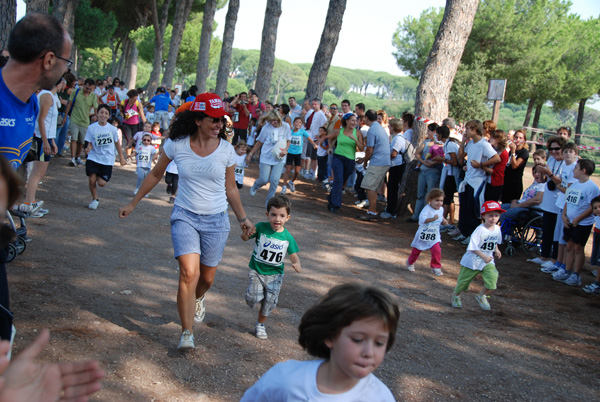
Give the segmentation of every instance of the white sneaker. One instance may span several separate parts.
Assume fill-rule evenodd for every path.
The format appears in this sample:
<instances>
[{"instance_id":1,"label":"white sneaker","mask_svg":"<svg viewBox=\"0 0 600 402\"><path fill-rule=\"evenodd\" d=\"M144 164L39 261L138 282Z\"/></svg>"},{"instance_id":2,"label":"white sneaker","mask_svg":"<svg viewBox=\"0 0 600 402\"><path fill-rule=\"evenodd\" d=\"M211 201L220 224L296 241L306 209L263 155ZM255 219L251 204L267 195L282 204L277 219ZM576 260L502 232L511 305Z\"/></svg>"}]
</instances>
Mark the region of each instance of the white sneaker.
<instances>
[{"instance_id":1,"label":"white sneaker","mask_svg":"<svg viewBox=\"0 0 600 402\"><path fill-rule=\"evenodd\" d=\"M20 204L18 208L19 211L28 214L32 215L37 213L42 206L44 205L44 201L35 201L37 202L26 203Z\"/></svg>"},{"instance_id":2,"label":"white sneaker","mask_svg":"<svg viewBox=\"0 0 600 402\"><path fill-rule=\"evenodd\" d=\"M384 219L390 219L388 218L396 219L396 215L393 215L387 212L384 212L380 214L380 217Z\"/></svg>"},{"instance_id":3,"label":"white sneaker","mask_svg":"<svg viewBox=\"0 0 600 402\"><path fill-rule=\"evenodd\" d=\"M99 204L99 200L95 200L97 199L93 200L92 200L88 206L89 209L96 210Z\"/></svg>"},{"instance_id":4,"label":"white sneaker","mask_svg":"<svg viewBox=\"0 0 600 402\"><path fill-rule=\"evenodd\" d=\"M185 351L190 350L195 348L194 341L193 333L186 329L182 333L179 344L178 343L177 349L181 351Z\"/></svg>"},{"instance_id":5,"label":"white sneaker","mask_svg":"<svg viewBox=\"0 0 600 402\"><path fill-rule=\"evenodd\" d=\"M289 188L291 192L295 192L296 188L295 190L295 184L291 181L289 181L288 184Z\"/></svg>"},{"instance_id":6,"label":"white sneaker","mask_svg":"<svg viewBox=\"0 0 600 402\"><path fill-rule=\"evenodd\" d=\"M476 295L475 298L479 305L482 310L489 311L491 308L486 295Z\"/></svg>"},{"instance_id":7,"label":"white sneaker","mask_svg":"<svg viewBox=\"0 0 600 402\"><path fill-rule=\"evenodd\" d=\"M280 194L286 194L287 190L287 187L285 186L283 186L281 191Z\"/></svg>"},{"instance_id":8,"label":"white sneaker","mask_svg":"<svg viewBox=\"0 0 600 402\"><path fill-rule=\"evenodd\" d=\"M264 324L257 323L255 329L255 336L260 339L267 339L267 335L266 331L265 326Z\"/></svg>"},{"instance_id":9,"label":"white sneaker","mask_svg":"<svg viewBox=\"0 0 600 402\"><path fill-rule=\"evenodd\" d=\"M77 158L76 163L76 164L81 166L86 164L85 163L85 162L82 161L81 158Z\"/></svg>"},{"instance_id":10,"label":"white sneaker","mask_svg":"<svg viewBox=\"0 0 600 402\"><path fill-rule=\"evenodd\" d=\"M415 269L414 264L409 264L408 262L408 258L406 261L406 266L407 270L411 272L415 272Z\"/></svg>"},{"instance_id":11,"label":"white sneaker","mask_svg":"<svg viewBox=\"0 0 600 402\"><path fill-rule=\"evenodd\" d=\"M255 187L253 186L255 185L251 186L249 191L251 196L255 196L258 190L258 189L253 188Z\"/></svg>"},{"instance_id":12,"label":"white sneaker","mask_svg":"<svg viewBox=\"0 0 600 402\"><path fill-rule=\"evenodd\" d=\"M441 268L432 268L432 273L436 276L443 276L443 272L442 272Z\"/></svg>"},{"instance_id":13,"label":"white sneaker","mask_svg":"<svg viewBox=\"0 0 600 402\"><path fill-rule=\"evenodd\" d=\"M370 205L368 200L361 200L363 201L359 201L355 202L355 205L360 208L370 207L368 206Z\"/></svg>"},{"instance_id":14,"label":"white sneaker","mask_svg":"<svg viewBox=\"0 0 600 402\"><path fill-rule=\"evenodd\" d=\"M198 324L204 321L206 311L204 303L204 296L200 297L202 298L197 298L196 301L195 308L194 323Z\"/></svg>"},{"instance_id":15,"label":"white sneaker","mask_svg":"<svg viewBox=\"0 0 600 402\"><path fill-rule=\"evenodd\" d=\"M540 257L535 257L537 258L529 259L526 261L541 265L542 263L543 265L546 261L541 259Z\"/></svg>"},{"instance_id":16,"label":"white sneaker","mask_svg":"<svg viewBox=\"0 0 600 402\"><path fill-rule=\"evenodd\" d=\"M555 265L555 263L550 260L546 261L541 264L541 268L549 268Z\"/></svg>"},{"instance_id":17,"label":"white sneaker","mask_svg":"<svg viewBox=\"0 0 600 402\"><path fill-rule=\"evenodd\" d=\"M138 188L136 188L133 193L135 196L138 192Z\"/></svg>"}]
</instances>

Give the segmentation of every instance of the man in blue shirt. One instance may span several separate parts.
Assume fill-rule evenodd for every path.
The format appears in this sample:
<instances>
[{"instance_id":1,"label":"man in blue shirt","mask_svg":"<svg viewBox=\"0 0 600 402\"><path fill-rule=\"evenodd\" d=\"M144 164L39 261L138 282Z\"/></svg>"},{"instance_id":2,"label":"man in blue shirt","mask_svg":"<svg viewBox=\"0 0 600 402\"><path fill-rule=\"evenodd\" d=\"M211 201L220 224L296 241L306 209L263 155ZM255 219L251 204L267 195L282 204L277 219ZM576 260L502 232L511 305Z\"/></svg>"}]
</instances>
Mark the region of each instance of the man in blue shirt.
<instances>
[{"instance_id":1,"label":"man in blue shirt","mask_svg":"<svg viewBox=\"0 0 600 402\"><path fill-rule=\"evenodd\" d=\"M168 106L170 105L175 108L175 105L172 101L170 97L166 92L166 89L163 87L159 87L155 96L151 98L149 102L155 104L155 121L160 122L163 136L168 136L169 123L168 112Z\"/></svg>"},{"instance_id":2,"label":"man in blue shirt","mask_svg":"<svg viewBox=\"0 0 600 402\"><path fill-rule=\"evenodd\" d=\"M41 89L51 89L68 69L72 62L68 59L71 51L71 40L67 32L57 19L47 14L29 13L13 27L8 39L9 60L0 73L0 155L8 160L15 169L20 167L31 146L35 125L39 108L35 92ZM0 338L9 340L12 326L12 317L10 313L8 287L5 268L7 254L5 249L0 249L0 304L4 307L0 309Z\"/></svg>"},{"instance_id":3,"label":"man in blue shirt","mask_svg":"<svg viewBox=\"0 0 600 402\"><path fill-rule=\"evenodd\" d=\"M391 163L389 144L389 139L386 131L377 121L377 113L373 110L369 109L365 114L365 124L370 127L367 134L367 145L363 162L366 169L361 187L366 190L369 203L369 209L366 215L361 216L360 219L368 221L375 220L379 217L376 207L377 203L377 192L381 186L384 180Z\"/></svg>"}]
</instances>

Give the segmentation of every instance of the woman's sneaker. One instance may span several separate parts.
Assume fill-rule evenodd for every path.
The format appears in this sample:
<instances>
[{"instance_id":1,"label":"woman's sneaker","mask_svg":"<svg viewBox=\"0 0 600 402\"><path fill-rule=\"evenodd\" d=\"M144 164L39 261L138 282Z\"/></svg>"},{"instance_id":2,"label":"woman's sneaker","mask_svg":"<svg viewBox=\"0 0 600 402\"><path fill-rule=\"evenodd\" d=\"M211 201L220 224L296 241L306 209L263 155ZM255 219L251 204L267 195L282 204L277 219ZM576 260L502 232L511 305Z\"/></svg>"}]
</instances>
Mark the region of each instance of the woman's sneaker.
<instances>
[{"instance_id":1,"label":"woman's sneaker","mask_svg":"<svg viewBox=\"0 0 600 402\"><path fill-rule=\"evenodd\" d=\"M260 339L267 339L267 335L265 327L265 325L260 323L257 323L255 329L255 336Z\"/></svg>"},{"instance_id":2,"label":"woman's sneaker","mask_svg":"<svg viewBox=\"0 0 600 402\"><path fill-rule=\"evenodd\" d=\"M204 303L204 296L200 297L202 298L197 298L196 301L195 308L194 323L198 324L204 321L206 311Z\"/></svg>"},{"instance_id":3,"label":"woman's sneaker","mask_svg":"<svg viewBox=\"0 0 600 402\"><path fill-rule=\"evenodd\" d=\"M491 308L486 295L476 295L475 298L479 304L479 305L482 310L489 311Z\"/></svg>"},{"instance_id":4,"label":"woman's sneaker","mask_svg":"<svg viewBox=\"0 0 600 402\"><path fill-rule=\"evenodd\" d=\"M453 295L451 302L452 307L457 308L462 308L462 304L461 299L459 295Z\"/></svg>"},{"instance_id":5,"label":"woman's sneaker","mask_svg":"<svg viewBox=\"0 0 600 402\"><path fill-rule=\"evenodd\" d=\"M181 336L180 341L177 347L178 350L183 351L190 350L195 348L194 341L193 333L187 329L185 330L184 330Z\"/></svg>"}]
</instances>

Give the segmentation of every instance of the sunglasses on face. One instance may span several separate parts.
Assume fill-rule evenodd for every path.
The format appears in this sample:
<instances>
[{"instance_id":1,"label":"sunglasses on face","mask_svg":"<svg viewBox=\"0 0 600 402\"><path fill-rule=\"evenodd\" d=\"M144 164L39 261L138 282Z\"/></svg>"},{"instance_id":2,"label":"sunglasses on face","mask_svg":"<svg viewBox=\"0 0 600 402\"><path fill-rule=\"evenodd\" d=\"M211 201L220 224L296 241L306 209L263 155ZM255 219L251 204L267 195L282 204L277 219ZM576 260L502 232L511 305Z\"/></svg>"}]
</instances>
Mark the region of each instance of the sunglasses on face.
<instances>
[{"instance_id":1,"label":"sunglasses on face","mask_svg":"<svg viewBox=\"0 0 600 402\"><path fill-rule=\"evenodd\" d=\"M330 110L336 110L339 108L335 107L330 107Z\"/></svg>"},{"instance_id":2,"label":"sunglasses on face","mask_svg":"<svg viewBox=\"0 0 600 402\"><path fill-rule=\"evenodd\" d=\"M553 152L560 151L561 151L562 148L558 147L559 148L553 147L548 149L550 149L550 151L555 151Z\"/></svg>"},{"instance_id":3,"label":"sunglasses on face","mask_svg":"<svg viewBox=\"0 0 600 402\"><path fill-rule=\"evenodd\" d=\"M143 139L142 142L151 142L151 139Z\"/></svg>"},{"instance_id":4,"label":"sunglasses on face","mask_svg":"<svg viewBox=\"0 0 600 402\"><path fill-rule=\"evenodd\" d=\"M214 117L207 117L204 119L208 119L210 120L214 123L218 123L220 122L224 124L225 122L226 121L222 118Z\"/></svg>"}]
</instances>

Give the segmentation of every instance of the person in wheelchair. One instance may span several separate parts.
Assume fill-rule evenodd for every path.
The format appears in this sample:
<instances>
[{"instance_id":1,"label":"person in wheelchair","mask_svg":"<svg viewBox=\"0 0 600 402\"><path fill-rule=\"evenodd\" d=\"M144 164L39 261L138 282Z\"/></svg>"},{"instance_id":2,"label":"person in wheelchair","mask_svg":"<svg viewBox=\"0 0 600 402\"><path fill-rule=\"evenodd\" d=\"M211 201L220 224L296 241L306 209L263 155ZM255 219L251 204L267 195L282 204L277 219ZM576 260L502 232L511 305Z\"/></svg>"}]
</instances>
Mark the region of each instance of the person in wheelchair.
<instances>
[{"instance_id":1,"label":"person in wheelchair","mask_svg":"<svg viewBox=\"0 0 600 402\"><path fill-rule=\"evenodd\" d=\"M501 225L506 219L517 221L519 219L519 215L525 212L529 212L531 208L538 206L542 202L546 178L545 174L542 172L541 165L534 165L532 170L534 181L524 192L520 200L512 200L511 203L505 203L500 206L507 211L500 216L500 221Z\"/></svg>"}]
</instances>

